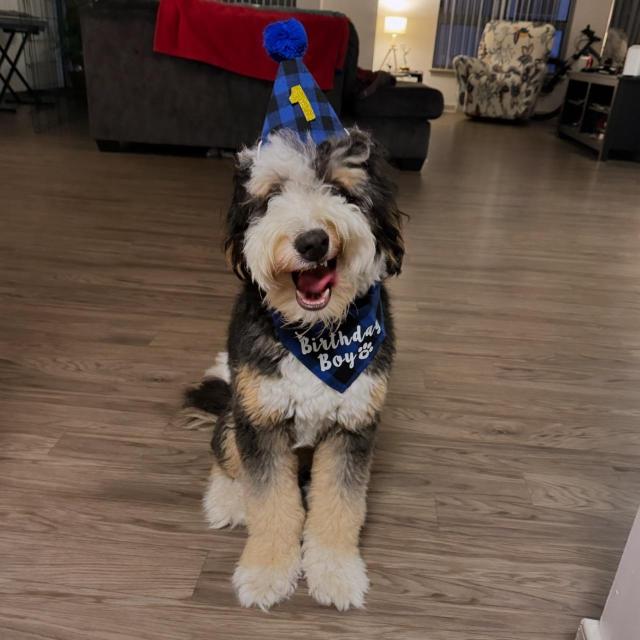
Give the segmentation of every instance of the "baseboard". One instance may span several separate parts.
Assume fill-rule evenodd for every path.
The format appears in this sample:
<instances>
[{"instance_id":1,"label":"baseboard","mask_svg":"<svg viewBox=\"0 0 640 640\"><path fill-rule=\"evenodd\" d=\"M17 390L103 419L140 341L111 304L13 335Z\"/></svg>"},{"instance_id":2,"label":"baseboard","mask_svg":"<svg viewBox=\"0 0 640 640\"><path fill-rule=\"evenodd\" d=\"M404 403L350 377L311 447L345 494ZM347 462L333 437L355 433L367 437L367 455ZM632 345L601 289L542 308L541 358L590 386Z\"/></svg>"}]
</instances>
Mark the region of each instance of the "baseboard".
<instances>
[{"instance_id":1,"label":"baseboard","mask_svg":"<svg viewBox=\"0 0 640 640\"><path fill-rule=\"evenodd\" d=\"M600 630L600 624L598 620L588 619L582 619L576 636L576 640L603 640Z\"/></svg>"}]
</instances>

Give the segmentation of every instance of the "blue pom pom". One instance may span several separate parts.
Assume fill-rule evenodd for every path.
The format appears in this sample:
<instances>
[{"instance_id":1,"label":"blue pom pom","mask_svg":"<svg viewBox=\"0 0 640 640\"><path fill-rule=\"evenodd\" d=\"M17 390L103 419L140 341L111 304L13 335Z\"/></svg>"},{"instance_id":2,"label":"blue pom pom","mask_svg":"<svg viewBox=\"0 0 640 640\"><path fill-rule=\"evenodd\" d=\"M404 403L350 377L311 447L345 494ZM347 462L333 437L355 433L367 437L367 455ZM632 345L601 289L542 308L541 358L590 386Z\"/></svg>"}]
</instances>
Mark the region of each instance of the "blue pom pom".
<instances>
[{"instance_id":1,"label":"blue pom pom","mask_svg":"<svg viewBox=\"0 0 640 640\"><path fill-rule=\"evenodd\" d=\"M303 25L297 20L293 18L287 20L275 22L268 25L264 30L263 36L264 46L271 58L277 62L303 57L307 49L308 39Z\"/></svg>"}]
</instances>

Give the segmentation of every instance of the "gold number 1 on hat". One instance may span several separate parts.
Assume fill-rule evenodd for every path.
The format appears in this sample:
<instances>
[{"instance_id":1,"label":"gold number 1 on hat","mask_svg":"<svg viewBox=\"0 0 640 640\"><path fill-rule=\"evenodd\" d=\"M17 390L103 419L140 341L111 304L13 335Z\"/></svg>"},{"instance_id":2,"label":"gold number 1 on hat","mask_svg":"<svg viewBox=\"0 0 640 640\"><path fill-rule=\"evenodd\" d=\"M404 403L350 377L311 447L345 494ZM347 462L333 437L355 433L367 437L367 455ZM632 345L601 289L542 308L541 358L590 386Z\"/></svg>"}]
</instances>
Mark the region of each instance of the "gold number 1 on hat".
<instances>
[{"instance_id":1,"label":"gold number 1 on hat","mask_svg":"<svg viewBox=\"0 0 640 640\"><path fill-rule=\"evenodd\" d=\"M316 116L312 106L303 89L300 84L292 86L289 98L290 103L293 105L298 104L300 107L307 122L315 120Z\"/></svg>"}]
</instances>

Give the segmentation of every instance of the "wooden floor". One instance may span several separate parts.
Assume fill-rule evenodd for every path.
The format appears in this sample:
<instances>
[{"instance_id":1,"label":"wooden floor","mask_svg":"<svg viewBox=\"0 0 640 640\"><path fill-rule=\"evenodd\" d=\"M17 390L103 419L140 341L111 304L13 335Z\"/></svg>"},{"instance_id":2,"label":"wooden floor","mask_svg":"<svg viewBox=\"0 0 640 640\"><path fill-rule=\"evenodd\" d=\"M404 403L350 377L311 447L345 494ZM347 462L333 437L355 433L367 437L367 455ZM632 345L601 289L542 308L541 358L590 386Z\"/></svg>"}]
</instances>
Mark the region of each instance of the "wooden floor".
<instances>
[{"instance_id":1,"label":"wooden floor","mask_svg":"<svg viewBox=\"0 0 640 640\"><path fill-rule=\"evenodd\" d=\"M229 580L245 538L245 531L208 531L198 508L209 465L208 433L176 431L167 425L183 384L197 377L223 346L230 305L238 284L222 263L220 217L230 193L230 161L165 156L99 154L81 131L32 135L26 117L0 114L0 633L1 640L184 640L242 638L489 640L570 640L582 616L599 616L640 497L640 171L637 164L603 163L554 136L549 124L514 127L475 123L450 115L434 124L431 161L421 174L399 174L402 206L410 215L406 272L392 284L399 336L399 352L374 465L363 548L372 581L367 610L341 614L312 602L302 581L294 598L268 614L238 607Z\"/></svg>"}]
</instances>

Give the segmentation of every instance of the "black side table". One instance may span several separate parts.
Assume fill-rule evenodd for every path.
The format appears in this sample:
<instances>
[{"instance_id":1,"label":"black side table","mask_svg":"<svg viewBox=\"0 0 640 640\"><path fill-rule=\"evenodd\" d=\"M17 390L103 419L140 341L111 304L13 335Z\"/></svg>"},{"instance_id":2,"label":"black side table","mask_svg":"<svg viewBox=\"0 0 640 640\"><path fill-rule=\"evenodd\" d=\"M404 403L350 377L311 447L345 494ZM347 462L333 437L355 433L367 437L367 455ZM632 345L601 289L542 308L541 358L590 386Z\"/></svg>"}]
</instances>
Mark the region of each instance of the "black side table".
<instances>
[{"instance_id":1,"label":"black side table","mask_svg":"<svg viewBox=\"0 0 640 640\"><path fill-rule=\"evenodd\" d=\"M410 77L416 79L418 83L422 83L423 79L423 71L417 70L399 70L395 71L391 71L391 73L396 79L400 79Z\"/></svg>"},{"instance_id":2,"label":"black side table","mask_svg":"<svg viewBox=\"0 0 640 640\"><path fill-rule=\"evenodd\" d=\"M15 102L19 104L27 102L19 96L11 86L11 80L15 74L24 86L33 103L40 104L40 99L17 67L18 62L22 55L28 40L32 35L36 35L46 28L46 21L28 14L12 11L0 11L0 30L10 35L3 47L0 43L0 111L10 111L15 112L15 106L3 104L7 91L11 94ZM11 57L10 48L16 36L21 39L13 57ZM2 74L2 66L6 60L10 68L6 77Z\"/></svg>"}]
</instances>

